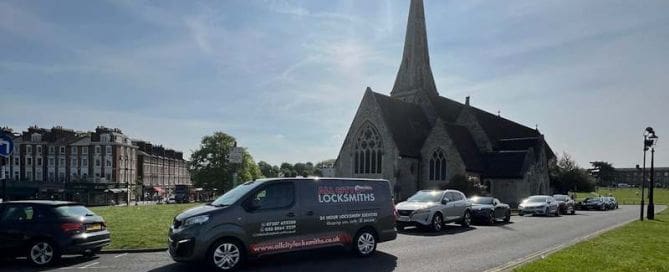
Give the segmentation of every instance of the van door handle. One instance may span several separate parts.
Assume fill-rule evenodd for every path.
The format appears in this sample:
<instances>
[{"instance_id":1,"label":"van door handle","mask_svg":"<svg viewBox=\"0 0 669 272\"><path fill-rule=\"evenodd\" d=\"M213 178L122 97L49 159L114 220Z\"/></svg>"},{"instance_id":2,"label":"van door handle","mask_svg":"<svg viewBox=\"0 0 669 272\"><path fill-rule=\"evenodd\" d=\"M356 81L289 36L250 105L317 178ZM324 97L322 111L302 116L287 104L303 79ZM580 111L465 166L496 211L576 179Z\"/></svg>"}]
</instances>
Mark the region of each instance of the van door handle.
<instances>
[{"instance_id":1,"label":"van door handle","mask_svg":"<svg viewBox=\"0 0 669 272\"><path fill-rule=\"evenodd\" d=\"M295 213L291 212L290 211L289 213L285 215L288 217L295 217Z\"/></svg>"},{"instance_id":2,"label":"van door handle","mask_svg":"<svg viewBox=\"0 0 669 272\"><path fill-rule=\"evenodd\" d=\"M306 215L309 216L310 216L314 215L314 212L312 211L307 211Z\"/></svg>"}]
</instances>

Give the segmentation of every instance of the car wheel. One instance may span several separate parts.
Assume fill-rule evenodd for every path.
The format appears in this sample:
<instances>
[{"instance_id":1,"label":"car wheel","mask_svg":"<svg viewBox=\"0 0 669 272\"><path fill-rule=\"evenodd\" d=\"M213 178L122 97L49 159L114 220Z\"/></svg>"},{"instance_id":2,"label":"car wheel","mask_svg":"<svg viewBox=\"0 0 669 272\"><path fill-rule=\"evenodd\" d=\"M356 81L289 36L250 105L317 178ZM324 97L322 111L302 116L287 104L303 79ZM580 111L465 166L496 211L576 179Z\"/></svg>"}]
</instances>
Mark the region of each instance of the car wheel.
<instances>
[{"instance_id":1,"label":"car wheel","mask_svg":"<svg viewBox=\"0 0 669 272\"><path fill-rule=\"evenodd\" d=\"M471 224L471 216L470 211L465 211L465 213L461 222L460 221L461 226L465 227L469 227Z\"/></svg>"},{"instance_id":2,"label":"car wheel","mask_svg":"<svg viewBox=\"0 0 669 272\"><path fill-rule=\"evenodd\" d=\"M375 233L374 233L368 229L363 229L356 234L353 245L353 249L356 255L362 257L367 257L371 255L375 252L377 244Z\"/></svg>"},{"instance_id":3,"label":"car wheel","mask_svg":"<svg viewBox=\"0 0 669 272\"><path fill-rule=\"evenodd\" d=\"M524 213L521 211L519 211L519 216L524 216Z\"/></svg>"},{"instance_id":4,"label":"car wheel","mask_svg":"<svg viewBox=\"0 0 669 272\"><path fill-rule=\"evenodd\" d=\"M490 211L488 215L488 222L486 222L490 225L494 225L496 220L495 221L495 216L493 211Z\"/></svg>"},{"instance_id":5,"label":"car wheel","mask_svg":"<svg viewBox=\"0 0 669 272\"><path fill-rule=\"evenodd\" d=\"M404 225L396 225L397 230L400 231L404 231L405 227Z\"/></svg>"},{"instance_id":6,"label":"car wheel","mask_svg":"<svg viewBox=\"0 0 669 272\"><path fill-rule=\"evenodd\" d=\"M42 267L51 265L57 262L60 258L60 253L58 249L52 242L45 240L39 240L31 243L28 249L27 258L29 262L33 265Z\"/></svg>"},{"instance_id":7,"label":"car wheel","mask_svg":"<svg viewBox=\"0 0 669 272\"><path fill-rule=\"evenodd\" d=\"M505 215L504 221L505 223L509 223L511 219L511 213L508 209Z\"/></svg>"},{"instance_id":8,"label":"car wheel","mask_svg":"<svg viewBox=\"0 0 669 272\"><path fill-rule=\"evenodd\" d=\"M552 216L551 215L549 206L548 208L547 206L544 212L544 215L548 217Z\"/></svg>"},{"instance_id":9,"label":"car wheel","mask_svg":"<svg viewBox=\"0 0 669 272\"><path fill-rule=\"evenodd\" d=\"M91 258L97 255L101 250L101 248L95 248L95 249L88 251L85 252L84 251L83 256L87 258Z\"/></svg>"},{"instance_id":10,"label":"car wheel","mask_svg":"<svg viewBox=\"0 0 669 272\"><path fill-rule=\"evenodd\" d=\"M435 232L440 232L442 229L444 223L443 222L442 214L436 213L433 217L431 225L431 230Z\"/></svg>"},{"instance_id":11,"label":"car wheel","mask_svg":"<svg viewBox=\"0 0 669 272\"><path fill-rule=\"evenodd\" d=\"M216 242L211 248L208 255L210 265L219 271L234 271L238 269L242 264L245 258L243 247L237 242L233 240L224 239Z\"/></svg>"}]
</instances>

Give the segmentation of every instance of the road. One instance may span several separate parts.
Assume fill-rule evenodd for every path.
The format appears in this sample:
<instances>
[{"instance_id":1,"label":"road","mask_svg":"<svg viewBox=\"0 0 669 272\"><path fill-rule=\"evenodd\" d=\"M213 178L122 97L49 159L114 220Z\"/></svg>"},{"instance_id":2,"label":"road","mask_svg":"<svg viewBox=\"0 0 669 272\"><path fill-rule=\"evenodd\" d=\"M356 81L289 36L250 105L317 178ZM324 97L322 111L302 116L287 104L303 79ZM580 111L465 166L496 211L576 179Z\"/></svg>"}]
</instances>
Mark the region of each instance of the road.
<instances>
[{"instance_id":1,"label":"road","mask_svg":"<svg viewBox=\"0 0 669 272\"><path fill-rule=\"evenodd\" d=\"M356 258L343 249L332 248L300 253L290 253L266 257L251 261L243 271L448 271L484 271L575 240L596 232L638 217L639 206L622 206L618 210L602 212L596 211L580 211L574 216L549 217L513 216L511 223L491 226L473 226L467 229L456 225L448 225L442 233L427 233L412 229L408 229L399 235L397 240L380 244L376 255L369 258ZM66 257L60 266L42 271L138 271L165 272L192 271L192 265L174 263L165 252L135 254L103 254L92 259L80 257ZM0 263L0 271L37 271L25 264L25 260L11 260ZM658 212L665 207L659 206Z\"/></svg>"}]
</instances>

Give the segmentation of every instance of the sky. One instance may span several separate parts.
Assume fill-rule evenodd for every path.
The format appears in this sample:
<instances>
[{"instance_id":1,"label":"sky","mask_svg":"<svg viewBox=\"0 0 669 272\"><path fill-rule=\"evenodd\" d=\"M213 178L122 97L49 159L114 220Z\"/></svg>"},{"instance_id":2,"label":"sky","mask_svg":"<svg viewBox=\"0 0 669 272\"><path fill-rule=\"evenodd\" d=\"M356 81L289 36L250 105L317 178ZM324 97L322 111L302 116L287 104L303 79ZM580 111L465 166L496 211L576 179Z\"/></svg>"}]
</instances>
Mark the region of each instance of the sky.
<instances>
[{"instance_id":1,"label":"sky","mask_svg":"<svg viewBox=\"0 0 669 272\"><path fill-rule=\"evenodd\" d=\"M274 164L335 159L367 86L380 93L389 94L400 64L409 4L406 0L279 1L241 0L217 1L136 1L124 0L12 1L0 0L0 125L24 131L31 124L49 128L57 125L78 130L91 130L98 126L117 127L130 136L184 151L187 155L197 148L202 137L220 130L237 138L239 145L246 147L257 161L264 160ZM554 1L455 1L425 0L425 12L432 68L439 94L461 102L470 95L472 105L532 127L537 126L556 153L568 152L582 167L594 160L608 161L618 168L641 164L643 129L652 125L660 138L656 150L657 166L669 166L669 130L669 49L669 1L566 0Z\"/></svg>"}]
</instances>

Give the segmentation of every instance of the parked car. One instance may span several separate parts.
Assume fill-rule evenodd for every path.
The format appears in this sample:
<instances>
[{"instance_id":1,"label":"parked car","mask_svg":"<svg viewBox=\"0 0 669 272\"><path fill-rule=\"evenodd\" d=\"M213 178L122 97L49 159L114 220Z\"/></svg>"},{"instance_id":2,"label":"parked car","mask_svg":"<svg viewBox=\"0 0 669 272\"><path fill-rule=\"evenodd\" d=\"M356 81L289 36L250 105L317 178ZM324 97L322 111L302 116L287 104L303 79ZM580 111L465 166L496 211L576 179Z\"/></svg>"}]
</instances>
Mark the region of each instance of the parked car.
<instances>
[{"instance_id":1,"label":"parked car","mask_svg":"<svg viewBox=\"0 0 669 272\"><path fill-rule=\"evenodd\" d=\"M507 204L503 203L497 199L492 197L481 197L478 196L470 198L472 205L471 212L472 210L472 218L486 223L492 225L498 220L502 220L507 223L510 222L511 215L510 206Z\"/></svg>"},{"instance_id":2,"label":"parked car","mask_svg":"<svg viewBox=\"0 0 669 272\"><path fill-rule=\"evenodd\" d=\"M559 208L559 212L562 214L569 214L574 215L576 210L575 206L575 202L570 196L566 195L555 194L557 195L553 195L553 197L558 203Z\"/></svg>"},{"instance_id":3,"label":"parked car","mask_svg":"<svg viewBox=\"0 0 669 272\"><path fill-rule=\"evenodd\" d=\"M407 226L415 226L428 229L437 232L442 230L444 224L455 222L467 228L471 223L472 216L471 212L472 204L465 196L462 192L455 190L423 190L417 192L405 201L397 204L396 206L399 216L397 220L397 226L398 230L402 230Z\"/></svg>"},{"instance_id":4,"label":"parked car","mask_svg":"<svg viewBox=\"0 0 669 272\"><path fill-rule=\"evenodd\" d=\"M615 197L605 197L603 198L607 209L618 209L618 203Z\"/></svg>"},{"instance_id":5,"label":"parked car","mask_svg":"<svg viewBox=\"0 0 669 272\"><path fill-rule=\"evenodd\" d=\"M519 215L522 216L526 214L551 216L552 215L559 216L559 205L557 201L551 196L545 195L534 195L536 196L531 196L521 202L518 207L519 211Z\"/></svg>"},{"instance_id":6,"label":"parked car","mask_svg":"<svg viewBox=\"0 0 669 272\"><path fill-rule=\"evenodd\" d=\"M577 204L577 207L583 210L599 210L603 211L607 210L607 208L605 200L601 197L590 197L582 201Z\"/></svg>"},{"instance_id":7,"label":"parked car","mask_svg":"<svg viewBox=\"0 0 669 272\"><path fill-rule=\"evenodd\" d=\"M92 256L99 252L103 247L110 244L110 236L103 218L97 215L85 207L77 203L57 201L11 201L0 204L0 251L3 256L26 257L29 262L36 266L47 266L58 262L62 254L82 254L86 256Z\"/></svg>"},{"instance_id":8,"label":"parked car","mask_svg":"<svg viewBox=\"0 0 669 272\"><path fill-rule=\"evenodd\" d=\"M230 271L239 268L247 257L256 257L270 254L334 246L350 247L358 256L370 256L375 252L377 243L393 240L398 236L395 227L396 213L394 209L390 183L386 180L361 179L313 178L279 178L250 181L242 184L229 191L209 204L190 209L176 216L169 230L169 253L174 260L180 262L204 262L221 271Z\"/></svg>"}]
</instances>

